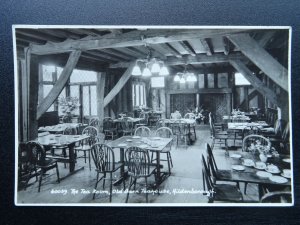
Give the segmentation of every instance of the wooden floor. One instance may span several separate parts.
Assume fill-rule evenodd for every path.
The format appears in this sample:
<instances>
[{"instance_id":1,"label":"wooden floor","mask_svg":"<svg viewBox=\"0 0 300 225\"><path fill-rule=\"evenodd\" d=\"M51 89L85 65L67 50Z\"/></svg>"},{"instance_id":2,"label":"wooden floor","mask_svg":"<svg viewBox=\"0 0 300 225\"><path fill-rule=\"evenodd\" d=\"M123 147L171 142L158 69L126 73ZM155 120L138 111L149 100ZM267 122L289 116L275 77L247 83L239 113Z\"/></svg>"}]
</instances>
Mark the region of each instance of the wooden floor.
<instances>
[{"instance_id":1,"label":"wooden floor","mask_svg":"<svg viewBox=\"0 0 300 225\"><path fill-rule=\"evenodd\" d=\"M154 193L149 194L149 202L158 204L171 203L169 204L195 203L200 204L207 203L207 197L201 193L203 189L201 167L201 154L205 154L205 143L211 143L210 133L208 125L197 125L197 139L195 143L187 148L183 147L173 148L171 152L173 160L173 165L172 174L160 185L160 194ZM109 203L109 196L108 194L109 186L107 181L106 186L102 191L102 183L99 184L97 190L103 192L96 195L95 201L92 198L96 176L93 164L92 171L89 170L88 165L84 163L83 159L78 159L77 167L84 166L84 169L58 183L56 181L56 177L55 170L49 177L44 179L40 192L38 192L38 182L35 182L35 178L31 179L30 183L33 183L25 190L17 191L17 198L16 203L21 204L81 204L83 205L88 203L96 205L105 203ZM113 187L112 203L125 203L126 195L122 189L122 185ZM247 191L247 195L243 195L245 200L258 200L258 190L256 185L248 184ZM135 193L129 195L129 203L145 203L145 194L141 193ZM68 168L64 168L63 164L59 164L59 170L62 177L68 173ZM167 170L167 166L165 163L163 170ZM241 184L241 191L245 187ZM127 179L126 188L129 182ZM118 173L113 176L117 177ZM217 148L219 147L215 147L214 152Z\"/></svg>"}]
</instances>

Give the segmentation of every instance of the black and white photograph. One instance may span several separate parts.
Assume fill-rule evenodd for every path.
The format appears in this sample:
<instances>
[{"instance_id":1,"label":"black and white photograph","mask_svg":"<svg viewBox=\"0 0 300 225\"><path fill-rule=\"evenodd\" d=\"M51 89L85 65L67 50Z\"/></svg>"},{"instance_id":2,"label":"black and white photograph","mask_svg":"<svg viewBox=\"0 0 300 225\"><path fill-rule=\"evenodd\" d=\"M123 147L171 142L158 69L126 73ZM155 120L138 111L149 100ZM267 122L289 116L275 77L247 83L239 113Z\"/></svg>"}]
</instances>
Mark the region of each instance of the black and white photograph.
<instances>
[{"instance_id":1,"label":"black and white photograph","mask_svg":"<svg viewBox=\"0 0 300 225\"><path fill-rule=\"evenodd\" d=\"M293 163L291 105L291 43L292 29L288 26L131 26L23 25L13 25L15 114L15 179L14 202L18 206L213 206L294 206L293 183Z\"/></svg>"}]
</instances>

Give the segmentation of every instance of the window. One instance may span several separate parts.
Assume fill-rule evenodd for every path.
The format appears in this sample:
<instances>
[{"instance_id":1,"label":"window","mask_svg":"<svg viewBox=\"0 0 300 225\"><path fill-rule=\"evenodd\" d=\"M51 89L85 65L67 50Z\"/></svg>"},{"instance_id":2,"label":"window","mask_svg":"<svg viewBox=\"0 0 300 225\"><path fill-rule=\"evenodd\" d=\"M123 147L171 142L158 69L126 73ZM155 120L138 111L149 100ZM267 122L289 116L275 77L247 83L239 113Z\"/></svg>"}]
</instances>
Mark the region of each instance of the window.
<instances>
[{"instance_id":1,"label":"window","mask_svg":"<svg viewBox=\"0 0 300 225\"><path fill-rule=\"evenodd\" d=\"M132 94L133 106L136 107L142 106L146 106L146 95L145 84L143 83L134 83L132 87Z\"/></svg>"},{"instance_id":2,"label":"window","mask_svg":"<svg viewBox=\"0 0 300 225\"><path fill-rule=\"evenodd\" d=\"M239 73L235 73L235 85L239 86L246 85L251 85L251 83L242 75L244 74Z\"/></svg>"},{"instance_id":3,"label":"window","mask_svg":"<svg viewBox=\"0 0 300 225\"><path fill-rule=\"evenodd\" d=\"M93 116L97 115L97 98L96 100L97 95L96 90L96 85L91 85L87 86L83 86L82 104L83 110L83 116Z\"/></svg>"}]
</instances>

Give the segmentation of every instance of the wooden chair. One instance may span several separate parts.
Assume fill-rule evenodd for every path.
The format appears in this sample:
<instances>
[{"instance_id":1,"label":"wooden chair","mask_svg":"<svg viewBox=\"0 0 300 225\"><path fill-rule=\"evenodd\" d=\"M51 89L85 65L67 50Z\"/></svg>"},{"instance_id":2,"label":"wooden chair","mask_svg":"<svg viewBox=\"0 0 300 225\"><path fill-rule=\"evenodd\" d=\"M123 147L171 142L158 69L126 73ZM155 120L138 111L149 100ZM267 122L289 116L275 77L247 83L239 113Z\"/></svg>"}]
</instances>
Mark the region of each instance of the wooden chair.
<instances>
[{"instance_id":1,"label":"wooden chair","mask_svg":"<svg viewBox=\"0 0 300 225\"><path fill-rule=\"evenodd\" d=\"M221 146L223 145L226 149L227 151L228 147L227 145L228 135L226 131L225 132L221 131L223 132L217 132L215 129L215 127L211 120L210 121L210 129L212 141L212 148L213 150L215 146L217 143L220 147Z\"/></svg>"},{"instance_id":2,"label":"wooden chair","mask_svg":"<svg viewBox=\"0 0 300 225\"><path fill-rule=\"evenodd\" d=\"M148 179L151 175L155 175L156 168L155 166L151 166L151 163L149 155L148 150L139 148L137 147L130 147L126 150L125 155L125 163L127 166L128 170L128 174L130 177L130 181L128 189L128 191L126 199L126 204L128 201L129 195L131 187L134 185L134 190L136 187L137 179L141 178L145 178L145 183L146 201L148 204Z\"/></svg>"},{"instance_id":3,"label":"wooden chair","mask_svg":"<svg viewBox=\"0 0 300 225\"><path fill-rule=\"evenodd\" d=\"M291 192L285 191L278 191L276 192L269 192L267 193L262 197L260 202L263 203L291 203L292 201L292 196Z\"/></svg>"},{"instance_id":4,"label":"wooden chair","mask_svg":"<svg viewBox=\"0 0 300 225\"><path fill-rule=\"evenodd\" d=\"M139 116L140 119L143 119L139 121L136 125L136 127L143 126L148 126L148 121L149 117L148 113L145 113L141 112Z\"/></svg>"},{"instance_id":5,"label":"wooden chair","mask_svg":"<svg viewBox=\"0 0 300 225\"><path fill-rule=\"evenodd\" d=\"M134 126L133 122L128 118L126 117L122 119L121 124L121 128L122 136L131 135L133 135L134 130Z\"/></svg>"},{"instance_id":6,"label":"wooden chair","mask_svg":"<svg viewBox=\"0 0 300 225\"><path fill-rule=\"evenodd\" d=\"M209 169L205 160L204 156L202 154L202 166L203 186L203 190L206 191L214 191L208 195L208 199L209 203L212 203L216 201L227 202L231 203L238 202L243 202L243 198L242 194L236 185L226 184L216 184L214 183L210 174Z\"/></svg>"},{"instance_id":7,"label":"wooden chair","mask_svg":"<svg viewBox=\"0 0 300 225\"><path fill-rule=\"evenodd\" d=\"M84 152L82 156L78 156L78 154L77 153L77 158L84 158L85 164L88 157L89 166L90 172L91 170L91 147L97 142L98 132L96 128L92 126L88 126L83 130L82 135L88 135L89 137L90 138L81 141L79 145L80 146L75 147L75 149L76 153L80 152Z\"/></svg>"},{"instance_id":8,"label":"wooden chair","mask_svg":"<svg viewBox=\"0 0 300 225\"><path fill-rule=\"evenodd\" d=\"M192 132L190 131L191 134L194 135L195 140L197 139L196 134L196 129L195 131L196 127L196 115L193 113L187 113L184 115L184 119L190 119L195 120L195 123L191 124L190 125L190 129L192 129Z\"/></svg>"},{"instance_id":9,"label":"wooden chair","mask_svg":"<svg viewBox=\"0 0 300 225\"><path fill-rule=\"evenodd\" d=\"M113 140L118 136L117 131L117 129L112 119L113 118L107 117L103 119L103 132L105 135L105 139L109 138Z\"/></svg>"},{"instance_id":10,"label":"wooden chair","mask_svg":"<svg viewBox=\"0 0 300 225\"><path fill-rule=\"evenodd\" d=\"M168 174L171 175L171 168L173 168L173 164L171 154L171 152L173 140L172 141L166 148L161 151L161 155L166 154L167 158L168 159L160 159L160 161L167 161L168 165ZM155 132L154 136L157 137L166 138L170 138L174 139L174 137L171 129L167 127L162 127L158 129ZM155 153L151 152L151 162L155 161L156 159L155 157L154 159L154 154Z\"/></svg>"},{"instance_id":11,"label":"wooden chair","mask_svg":"<svg viewBox=\"0 0 300 225\"><path fill-rule=\"evenodd\" d=\"M89 124L89 126L92 126L95 127L98 131L100 126L100 122L99 118L92 118Z\"/></svg>"},{"instance_id":12,"label":"wooden chair","mask_svg":"<svg viewBox=\"0 0 300 225\"><path fill-rule=\"evenodd\" d=\"M282 154L290 154L289 143L290 127L288 122L282 132L281 136L268 137L273 147L275 147L275 149Z\"/></svg>"},{"instance_id":13,"label":"wooden chair","mask_svg":"<svg viewBox=\"0 0 300 225\"><path fill-rule=\"evenodd\" d=\"M184 146L187 147L188 143L189 130L188 125L185 121L179 120L177 120L172 123L171 127L173 135L177 136L176 137L176 145L177 147L180 140L181 142L183 138L184 142Z\"/></svg>"},{"instance_id":14,"label":"wooden chair","mask_svg":"<svg viewBox=\"0 0 300 225\"><path fill-rule=\"evenodd\" d=\"M110 191L109 200L111 203L112 199L112 183L114 179L113 180L112 174L121 168L124 165L121 163L116 163L115 158L113 150L108 146L104 144L97 143L92 146L91 150L91 154L95 165L97 174L96 183L94 188L96 191L99 182L103 179L103 190L105 186L105 180L109 178L110 184ZM123 187L125 191L125 179L123 179ZM95 195L96 193L93 194L93 199L95 199ZM109 177L107 177L107 174L109 174ZM101 177L99 176L102 175Z\"/></svg>"},{"instance_id":15,"label":"wooden chair","mask_svg":"<svg viewBox=\"0 0 300 225\"><path fill-rule=\"evenodd\" d=\"M151 131L148 127L144 126L141 126L137 128L134 133L135 136L148 137L152 136L151 135Z\"/></svg>"},{"instance_id":16,"label":"wooden chair","mask_svg":"<svg viewBox=\"0 0 300 225\"><path fill-rule=\"evenodd\" d=\"M47 173L46 172L55 168L56 170L57 178L57 182L60 182L59 171L58 167L57 162L56 160L50 158L46 158L46 154L44 149L43 146L36 142L28 142L26 147L29 152L30 156L30 160L31 164L35 166L38 169L40 169L40 174L39 181L38 192L40 192L40 190L42 183L43 176Z\"/></svg>"},{"instance_id":17,"label":"wooden chair","mask_svg":"<svg viewBox=\"0 0 300 225\"><path fill-rule=\"evenodd\" d=\"M26 143L21 143L19 144L18 153L18 189L24 188L25 191L30 179L34 177L36 177L36 181L38 181L38 173L37 168L35 164L32 164L31 160L32 156L31 155L31 151L28 151L28 149Z\"/></svg>"},{"instance_id":18,"label":"wooden chair","mask_svg":"<svg viewBox=\"0 0 300 225\"><path fill-rule=\"evenodd\" d=\"M212 178L213 177L214 182L221 181L230 181L231 179L231 170L222 170L218 169L213 153L211 148L209 144L207 142L206 146L207 160L208 166L210 169ZM239 183L237 181L236 186L239 187Z\"/></svg>"}]
</instances>

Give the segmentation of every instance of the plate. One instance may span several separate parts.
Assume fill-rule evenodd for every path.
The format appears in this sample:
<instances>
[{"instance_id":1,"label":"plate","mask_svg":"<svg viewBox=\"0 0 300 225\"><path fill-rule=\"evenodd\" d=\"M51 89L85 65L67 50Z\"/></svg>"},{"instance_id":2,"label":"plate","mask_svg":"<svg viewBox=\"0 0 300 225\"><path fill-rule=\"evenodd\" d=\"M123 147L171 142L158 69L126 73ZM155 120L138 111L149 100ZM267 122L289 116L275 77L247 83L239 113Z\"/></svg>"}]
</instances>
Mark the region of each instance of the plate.
<instances>
[{"instance_id":1,"label":"plate","mask_svg":"<svg viewBox=\"0 0 300 225\"><path fill-rule=\"evenodd\" d=\"M120 147L126 147L128 145L126 144L122 143L117 145Z\"/></svg>"},{"instance_id":2,"label":"plate","mask_svg":"<svg viewBox=\"0 0 300 225\"><path fill-rule=\"evenodd\" d=\"M291 162L290 158L286 158L282 159L283 162L290 163Z\"/></svg>"},{"instance_id":3,"label":"plate","mask_svg":"<svg viewBox=\"0 0 300 225\"><path fill-rule=\"evenodd\" d=\"M257 164L254 165L254 169L255 168L259 170L265 170L266 168L266 164L263 162L259 162L261 161L255 163Z\"/></svg>"},{"instance_id":4,"label":"plate","mask_svg":"<svg viewBox=\"0 0 300 225\"><path fill-rule=\"evenodd\" d=\"M130 139L125 140L128 142L132 142L132 140Z\"/></svg>"},{"instance_id":5,"label":"plate","mask_svg":"<svg viewBox=\"0 0 300 225\"><path fill-rule=\"evenodd\" d=\"M289 180L285 178L280 176L272 176L268 178L270 179L270 180L276 183L283 184L283 183L287 183L288 181Z\"/></svg>"},{"instance_id":6,"label":"plate","mask_svg":"<svg viewBox=\"0 0 300 225\"><path fill-rule=\"evenodd\" d=\"M143 144L138 146L140 148L147 148L149 146L144 144Z\"/></svg>"},{"instance_id":7,"label":"plate","mask_svg":"<svg viewBox=\"0 0 300 225\"><path fill-rule=\"evenodd\" d=\"M287 176L283 173L280 174L282 177L289 178L290 180L291 176Z\"/></svg>"},{"instance_id":8,"label":"plate","mask_svg":"<svg viewBox=\"0 0 300 225\"><path fill-rule=\"evenodd\" d=\"M141 137L139 136L134 136L131 138L135 139L139 139Z\"/></svg>"},{"instance_id":9,"label":"plate","mask_svg":"<svg viewBox=\"0 0 300 225\"><path fill-rule=\"evenodd\" d=\"M249 167L251 167L255 165L254 161L250 159L244 159L243 165Z\"/></svg>"},{"instance_id":10,"label":"plate","mask_svg":"<svg viewBox=\"0 0 300 225\"><path fill-rule=\"evenodd\" d=\"M233 158L237 159L241 158L241 155L239 154L231 154L230 157Z\"/></svg>"},{"instance_id":11,"label":"plate","mask_svg":"<svg viewBox=\"0 0 300 225\"><path fill-rule=\"evenodd\" d=\"M232 169L239 171L241 171L245 170L245 167L241 165L232 165Z\"/></svg>"},{"instance_id":12,"label":"plate","mask_svg":"<svg viewBox=\"0 0 300 225\"><path fill-rule=\"evenodd\" d=\"M269 178L274 175L271 174L271 173L263 171L258 171L257 173L256 171L256 175L262 178Z\"/></svg>"},{"instance_id":13,"label":"plate","mask_svg":"<svg viewBox=\"0 0 300 225\"><path fill-rule=\"evenodd\" d=\"M279 174L280 172L279 168L278 167L274 167L274 169L270 170L270 168L268 167L266 167L265 171L269 172L273 174Z\"/></svg>"},{"instance_id":14,"label":"plate","mask_svg":"<svg viewBox=\"0 0 300 225\"><path fill-rule=\"evenodd\" d=\"M156 140L161 140L161 138L159 137L154 137L151 139Z\"/></svg>"}]
</instances>

